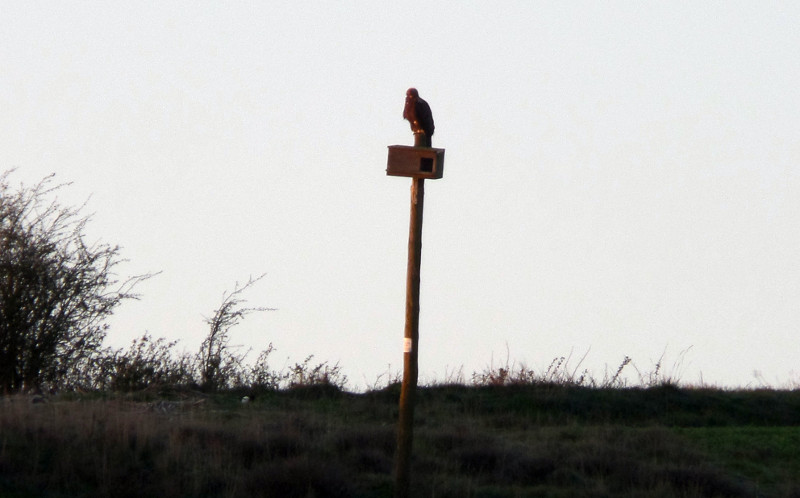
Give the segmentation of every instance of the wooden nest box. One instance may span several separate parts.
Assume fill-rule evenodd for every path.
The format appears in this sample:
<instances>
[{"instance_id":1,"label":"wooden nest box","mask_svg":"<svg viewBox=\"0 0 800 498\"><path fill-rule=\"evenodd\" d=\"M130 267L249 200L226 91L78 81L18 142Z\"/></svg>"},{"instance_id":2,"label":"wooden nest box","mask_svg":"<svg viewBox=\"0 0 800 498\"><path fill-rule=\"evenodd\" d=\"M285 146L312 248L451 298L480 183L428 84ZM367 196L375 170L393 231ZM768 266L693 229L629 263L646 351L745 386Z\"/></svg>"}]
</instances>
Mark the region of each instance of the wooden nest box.
<instances>
[{"instance_id":1,"label":"wooden nest box","mask_svg":"<svg viewBox=\"0 0 800 498\"><path fill-rule=\"evenodd\" d=\"M390 176L400 176L416 178L433 179L440 179L443 175L444 157L445 149L396 145L388 146L389 152L386 173Z\"/></svg>"}]
</instances>

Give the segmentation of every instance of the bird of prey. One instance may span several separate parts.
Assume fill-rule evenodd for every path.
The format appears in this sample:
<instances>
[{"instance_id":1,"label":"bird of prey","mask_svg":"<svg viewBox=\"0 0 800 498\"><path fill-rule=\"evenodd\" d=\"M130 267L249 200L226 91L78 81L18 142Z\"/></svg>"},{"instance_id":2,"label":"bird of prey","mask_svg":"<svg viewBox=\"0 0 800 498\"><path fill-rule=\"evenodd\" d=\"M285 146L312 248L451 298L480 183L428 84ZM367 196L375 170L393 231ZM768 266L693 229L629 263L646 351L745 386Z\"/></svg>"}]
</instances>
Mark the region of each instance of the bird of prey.
<instances>
[{"instance_id":1,"label":"bird of prey","mask_svg":"<svg viewBox=\"0 0 800 498\"><path fill-rule=\"evenodd\" d=\"M409 88L406 93L405 107L403 113L403 118L409 121L411 129L414 134L424 133L426 137L425 143L430 146L432 136L435 128L431 110L427 102L420 98L416 88Z\"/></svg>"}]
</instances>

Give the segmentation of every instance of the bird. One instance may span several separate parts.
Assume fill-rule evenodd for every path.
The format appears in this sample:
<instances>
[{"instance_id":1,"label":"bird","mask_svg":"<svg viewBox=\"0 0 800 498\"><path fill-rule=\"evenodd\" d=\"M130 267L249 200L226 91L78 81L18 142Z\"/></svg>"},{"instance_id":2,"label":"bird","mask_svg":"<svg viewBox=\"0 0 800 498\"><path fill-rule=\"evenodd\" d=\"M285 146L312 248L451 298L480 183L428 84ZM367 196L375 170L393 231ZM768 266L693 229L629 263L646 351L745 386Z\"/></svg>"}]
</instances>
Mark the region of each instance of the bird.
<instances>
[{"instance_id":1,"label":"bird","mask_svg":"<svg viewBox=\"0 0 800 498\"><path fill-rule=\"evenodd\" d=\"M432 137L435 128L432 113L430 107L426 101L419 97L419 94L416 88L409 88L406 93L405 107L403 113L403 118L409 121L412 132L416 135L424 132L426 145L430 146Z\"/></svg>"}]
</instances>

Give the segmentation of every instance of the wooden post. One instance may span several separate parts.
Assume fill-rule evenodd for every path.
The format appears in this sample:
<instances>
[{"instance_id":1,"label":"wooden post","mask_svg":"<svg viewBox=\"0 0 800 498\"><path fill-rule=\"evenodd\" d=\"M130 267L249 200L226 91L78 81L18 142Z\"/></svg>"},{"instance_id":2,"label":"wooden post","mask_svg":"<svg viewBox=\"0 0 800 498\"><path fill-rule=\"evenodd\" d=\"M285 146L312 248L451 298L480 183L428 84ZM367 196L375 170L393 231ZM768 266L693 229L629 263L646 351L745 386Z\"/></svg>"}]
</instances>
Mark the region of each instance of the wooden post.
<instances>
[{"instance_id":1,"label":"wooden post","mask_svg":"<svg viewBox=\"0 0 800 498\"><path fill-rule=\"evenodd\" d=\"M414 146L389 146L386 175L412 177L408 251L406 309L406 316L404 336L404 370L399 405L399 416L397 434L397 448L395 468L395 483L394 498L409 498L413 433L413 423L418 374L419 318L420 310L420 279L424 193L424 179L440 179L443 175L444 157L445 149L432 149L430 138L423 132L416 132L414 136Z\"/></svg>"},{"instance_id":2,"label":"wooden post","mask_svg":"<svg viewBox=\"0 0 800 498\"><path fill-rule=\"evenodd\" d=\"M395 486L394 498L408 498L410 490L410 472L413 436L413 420L418 374L419 311L420 279L424 191L424 178L412 178L411 202L408 250L406 313L404 340L404 369L399 406L399 419L398 423Z\"/></svg>"}]
</instances>

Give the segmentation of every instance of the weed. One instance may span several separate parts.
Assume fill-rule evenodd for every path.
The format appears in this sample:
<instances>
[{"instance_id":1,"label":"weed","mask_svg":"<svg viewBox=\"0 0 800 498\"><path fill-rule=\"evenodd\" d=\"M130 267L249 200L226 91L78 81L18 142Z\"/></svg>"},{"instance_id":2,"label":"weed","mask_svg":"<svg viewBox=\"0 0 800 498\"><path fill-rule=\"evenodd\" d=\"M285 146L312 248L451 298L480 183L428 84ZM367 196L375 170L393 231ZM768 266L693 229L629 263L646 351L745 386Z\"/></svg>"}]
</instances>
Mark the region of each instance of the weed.
<instances>
[{"instance_id":1,"label":"weed","mask_svg":"<svg viewBox=\"0 0 800 498\"><path fill-rule=\"evenodd\" d=\"M310 355L301 363L297 363L290 368L288 376L288 386L293 389L298 388L305 388L311 386L331 386L341 390L347 385L347 379L338 363L332 366L325 362L314 365L311 363L314 355Z\"/></svg>"},{"instance_id":2,"label":"weed","mask_svg":"<svg viewBox=\"0 0 800 498\"><path fill-rule=\"evenodd\" d=\"M549 384L558 385L570 385L577 386L594 384L593 380L585 369L579 373L580 367L588 354L588 350L574 368L570 369L569 364L572 357L572 351L568 357L563 356L554 358L545 370L539 373L524 364L518 364L510 361L508 353L504 365L495 367L492 363L482 371L472 374L472 385L477 386L497 386Z\"/></svg>"}]
</instances>

